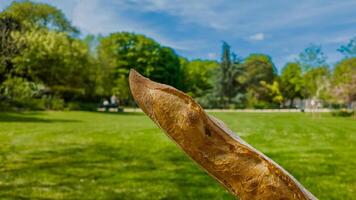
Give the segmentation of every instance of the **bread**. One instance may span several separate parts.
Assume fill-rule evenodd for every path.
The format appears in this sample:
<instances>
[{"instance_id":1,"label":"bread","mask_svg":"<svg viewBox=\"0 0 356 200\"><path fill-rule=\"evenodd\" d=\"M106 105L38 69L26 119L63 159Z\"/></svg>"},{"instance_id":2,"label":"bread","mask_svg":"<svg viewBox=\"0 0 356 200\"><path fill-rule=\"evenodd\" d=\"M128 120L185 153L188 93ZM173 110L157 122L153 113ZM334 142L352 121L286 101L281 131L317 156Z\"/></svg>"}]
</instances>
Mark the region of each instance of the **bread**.
<instances>
[{"instance_id":1,"label":"bread","mask_svg":"<svg viewBox=\"0 0 356 200\"><path fill-rule=\"evenodd\" d=\"M129 79L130 89L135 100L140 108L191 158L233 194L241 199L246 199L250 200L257 199L316 199L313 195L304 188L298 181L279 165L235 135L224 123L206 113L199 104L186 94L170 86L154 82L142 76L134 70L131 69Z\"/></svg>"}]
</instances>

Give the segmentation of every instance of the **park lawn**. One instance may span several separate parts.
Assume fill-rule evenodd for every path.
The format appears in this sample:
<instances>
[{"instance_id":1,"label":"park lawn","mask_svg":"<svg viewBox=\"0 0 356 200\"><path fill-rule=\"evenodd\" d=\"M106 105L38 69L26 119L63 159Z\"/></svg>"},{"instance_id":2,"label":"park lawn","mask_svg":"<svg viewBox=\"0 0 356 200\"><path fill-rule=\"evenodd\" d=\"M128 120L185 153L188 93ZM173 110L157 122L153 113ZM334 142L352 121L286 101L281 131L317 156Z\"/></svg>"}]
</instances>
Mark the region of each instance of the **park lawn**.
<instances>
[{"instance_id":1,"label":"park lawn","mask_svg":"<svg viewBox=\"0 0 356 200\"><path fill-rule=\"evenodd\" d=\"M0 199L166 199L234 199L225 190L188 158L142 113L121 113L71 112L28 112L24 113L0 113ZM320 199L356 199L356 121L349 118L338 118L325 114L319 119L314 119L306 113L213 113L244 139L279 163L299 180L307 188Z\"/></svg>"}]
</instances>

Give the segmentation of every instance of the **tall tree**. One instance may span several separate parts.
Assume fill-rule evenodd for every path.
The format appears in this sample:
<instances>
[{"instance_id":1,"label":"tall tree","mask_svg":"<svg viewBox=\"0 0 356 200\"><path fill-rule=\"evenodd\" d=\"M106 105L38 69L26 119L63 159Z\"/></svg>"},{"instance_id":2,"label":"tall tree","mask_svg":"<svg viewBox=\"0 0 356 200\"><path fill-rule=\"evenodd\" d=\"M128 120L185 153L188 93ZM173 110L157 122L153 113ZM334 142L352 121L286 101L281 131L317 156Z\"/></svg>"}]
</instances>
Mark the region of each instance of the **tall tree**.
<instances>
[{"instance_id":1,"label":"tall tree","mask_svg":"<svg viewBox=\"0 0 356 200\"><path fill-rule=\"evenodd\" d=\"M268 102L272 102L270 95L266 89L266 84L272 84L277 74L277 70L270 57L266 55L262 54L251 54L245 59L243 63L244 69L244 73L242 77L240 77L241 82L243 83L246 89L247 103L250 107L258 106L258 108L260 104L267 104ZM264 84L261 83L264 82Z\"/></svg>"},{"instance_id":2,"label":"tall tree","mask_svg":"<svg viewBox=\"0 0 356 200\"><path fill-rule=\"evenodd\" d=\"M232 103L232 99L236 96L237 92L237 84L236 77L237 75L240 71L240 61L235 54L231 52L231 47L225 42L223 42L222 47L222 54L220 66L218 69L217 77L218 79L217 91L217 95L219 96L220 101L220 105L225 108L230 104Z\"/></svg>"},{"instance_id":3,"label":"tall tree","mask_svg":"<svg viewBox=\"0 0 356 200\"><path fill-rule=\"evenodd\" d=\"M170 48L161 46L159 43L143 35L125 32L120 32L111 34L107 37L103 37L100 41L97 49L100 62L105 64L109 74L112 74L112 80L119 81L114 84L114 90L120 98L126 99L129 98L129 89L127 84L121 84L123 83L127 83L126 78L127 79L130 68L134 68L141 73L150 78L156 81L168 84L182 89L182 83L181 79L182 75L179 58L175 52ZM110 93L113 91L107 91Z\"/></svg>"},{"instance_id":4,"label":"tall tree","mask_svg":"<svg viewBox=\"0 0 356 200\"><path fill-rule=\"evenodd\" d=\"M339 102L351 105L351 103L356 101L356 58L349 58L341 61L342 62L337 63L334 69L332 82L333 84L333 90L332 94ZM355 108L356 107L356 103L354 103Z\"/></svg>"},{"instance_id":5,"label":"tall tree","mask_svg":"<svg viewBox=\"0 0 356 200\"><path fill-rule=\"evenodd\" d=\"M347 43L349 44L343 45L338 49L337 50L343 54L346 58L356 57L356 36L352 38L351 38L349 42Z\"/></svg>"},{"instance_id":6,"label":"tall tree","mask_svg":"<svg viewBox=\"0 0 356 200\"><path fill-rule=\"evenodd\" d=\"M305 50L299 54L299 57L298 62L301 64L303 72L305 72L313 68L322 66L326 66L326 61L327 57L326 56L323 52L320 45L310 44L307 48L303 49Z\"/></svg>"},{"instance_id":7,"label":"tall tree","mask_svg":"<svg viewBox=\"0 0 356 200\"><path fill-rule=\"evenodd\" d=\"M304 85L303 96L308 98L325 99L327 98L329 88L330 84L329 85L330 75L330 71L328 67L324 66L325 67L317 67L310 69L310 70L303 74L303 83Z\"/></svg>"},{"instance_id":8,"label":"tall tree","mask_svg":"<svg viewBox=\"0 0 356 200\"><path fill-rule=\"evenodd\" d=\"M281 83L282 93L285 98L290 100L290 108L293 104L295 98L302 98L303 85L302 70L300 64L295 62L291 62L286 64L282 71L281 76Z\"/></svg>"},{"instance_id":9,"label":"tall tree","mask_svg":"<svg viewBox=\"0 0 356 200\"><path fill-rule=\"evenodd\" d=\"M245 59L243 63L245 70L244 76L245 78L245 82L250 85L252 86L256 86L260 85L260 81L265 81L268 83L272 83L277 73L277 70L270 56L262 54L251 54Z\"/></svg>"}]
</instances>

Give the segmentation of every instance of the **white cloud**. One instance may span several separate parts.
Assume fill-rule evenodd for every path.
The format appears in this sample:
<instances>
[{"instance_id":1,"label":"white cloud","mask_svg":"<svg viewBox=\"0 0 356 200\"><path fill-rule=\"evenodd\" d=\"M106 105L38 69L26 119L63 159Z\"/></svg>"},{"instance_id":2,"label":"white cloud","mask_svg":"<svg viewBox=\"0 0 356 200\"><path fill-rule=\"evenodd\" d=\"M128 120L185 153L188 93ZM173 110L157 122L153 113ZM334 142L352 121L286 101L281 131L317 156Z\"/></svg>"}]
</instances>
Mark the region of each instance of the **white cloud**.
<instances>
[{"instance_id":1,"label":"white cloud","mask_svg":"<svg viewBox=\"0 0 356 200\"><path fill-rule=\"evenodd\" d=\"M260 32L261 33L257 33L255 34L250 36L249 39L255 41L261 41L265 39L265 37L264 33Z\"/></svg>"},{"instance_id":2,"label":"white cloud","mask_svg":"<svg viewBox=\"0 0 356 200\"><path fill-rule=\"evenodd\" d=\"M211 52L207 54L207 57L210 59L217 59L218 58L218 54L213 52Z\"/></svg>"},{"instance_id":3,"label":"white cloud","mask_svg":"<svg viewBox=\"0 0 356 200\"><path fill-rule=\"evenodd\" d=\"M178 41L165 36L166 35L161 34L157 27L147 24L142 21L134 20L122 15L119 10L129 9L127 5L120 2L114 2L117 4L108 6L104 4L99 0L88 0L86 1L81 1L77 4L73 10L72 20L74 25L80 28L84 33L99 34L107 35L107 34L115 32L124 31L133 32L143 34L153 39L166 46L171 47L177 50L182 50L182 51L198 49L204 47L203 41L199 41L195 40L187 39L183 41Z\"/></svg>"},{"instance_id":4,"label":"white cloud","mask_svg":"<svg viewBox=\"0 0 356 200\"><path fill-rule=\"evenodd\" d=\"M356 5L356 1L345 1L341 2L331 1L312 1L304 0L292 3L288 1L276 0L271 2L269 1L243 1L239 0L235 1L221 0L223 1L207 0L201 1L195 0L122 0L116 3L120 8L140 12L150 12L163 13L180 18L180 23L192 23L211 28L217 31L226 31L236 36L242 36L255 31L261 31L268 32L282 29L299 27L307 25L312 25L318 22L325 20L331 23L338 23L337 19L331 17L331 13L340 13L337 11L341 10L345 13L354 12L350 8Z\"/></svg>"},{"instance_id":5,"label":"white cloud","mask_svg":"<svg viewBox=\"0 0 356 200\"><path fill-rule=\"evenodd\" d=\"M168 1L164 0L123 0L116 3L121 9L133 10L139 12L147 12L164 13L179 18L181 23L192 23L197 24L201 26L212 28L216 30L228 30L229 27L235 23L235 21L228 17L233 17L234 13L236 14L235 10L222 8L225 2L220 2L212 0L199 1L191 0L172 0ZM222 9L224 9L222 13Z\"/></svg>"},{"instance_id":6,"label":"white cloud","mask_svg":"<svg viewBox=\"0 0 356 200\"><path fill-rule=\"evenodd\" d=\"M241 54L247 54L251 52L263 52L271 55L280 67L287 61L293 61L295 55L312 42L323 45L323 49L328 56L335 60L339 54L336 50L338 46L347 42L355 33L354 23L356 23L354 9L356 1L352 0L339 1L327 0L313 0L289 1L277 0L267 1L223 0L219 1L211 0L121 0L117 1L113 0L102 1L98 0L32 0L38 2L45 2L60 8L83 33L101 34L106 35L113 32L127 31L145 34L162 44L176 49L179 53L188 57L208 57L213 59L219 55L219 40L228 40L232 46L238 48ZM0 10L10 4L14 0L0 0Z\"/></svg>"}]
</instances>

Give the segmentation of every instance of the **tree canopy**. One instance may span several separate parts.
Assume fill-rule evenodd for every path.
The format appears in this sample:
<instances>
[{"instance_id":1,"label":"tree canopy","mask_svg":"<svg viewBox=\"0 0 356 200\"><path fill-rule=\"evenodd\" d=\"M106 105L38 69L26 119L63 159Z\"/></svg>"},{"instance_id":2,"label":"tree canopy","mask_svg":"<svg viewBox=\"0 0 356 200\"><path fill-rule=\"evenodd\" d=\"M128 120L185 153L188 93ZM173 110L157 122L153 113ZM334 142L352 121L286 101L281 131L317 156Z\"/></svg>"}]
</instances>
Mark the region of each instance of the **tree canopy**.
<instances>
[{"instance_id":1,"label":"tree canopy","mask_svg":"<svg viewBox=\"0 0 356 200\"><path fill-rule=\"evenodd\" d=\"M177 76L175 75L180 73L180 69L179 58L171 48L161 46L159 43L143 35L125 32L115 33L101 39L98 48L98 54L100 59L107 61L107 64L114 68L119 75L127 75L130 68L134 68L141 73L155 80L175 86L179 86L179 81Z\"/></svg>"},{"instance_id":2,"label":"tree canopy","mask_svg":"<svg viewBox=\"0 0 356 200\"><path fill-rule=\"evenodd\" d=\"M303 71L307 71L311 69L316 67L325 66L326 64L326 60L327 58L325 54L324 54L320 45L310 44L307 48L303 49L305 50L299 54L299 60L298 60L302 67Z\"/></svg>"},{"instance_id":3,"label":"tree canopy","mask_svg":"<svg viewBox=\"0 0 356 200\"><path fill-rule=\"evenodd\" d=\"M191 96L196 97L201 97L205 95L213 89L215 84L213 78L214 74L216 71L219 64L215 61L207 60L202 60L198 59L190 61L184 58L179 58L181 59L181 63L182 69L184 72L183 81L185 85L185 89Z\"/></svg>"},{"instance_id":4,"label":"tree canopy","mask_svg":"<svg viewBox=\"0 0 356 200\"><path fill-rule=\"evenodd\" d=\"M345 57L349 58L356 57L356 36L352 38L351 38L347 45L341 45L339 49L338 47L338 51L342 53Z\"/></svg>"},{"instance_id":5,"label":"tree canopy","mask_svg":"<svg viewBox=\"0 0 356 200\"><path fill-rule=\"evenodd\" d=\"M343 60L336 65L335 68L332 81L334 89L333 90L334 98L343 103L351 103L356 100L356 58L349 58Z\"/></svg>"},{"instance_id":6,"label":"tree canopy","mask_svg":"<svg viewBox=\"0 0 356 200\"><path fill-rule=\"evenodd\" d=\"M300 64L296 62L291 62L286 64L282 71L281 76L281 83L282 93L285 98L291 100L290 102L290 106L294 105L293 104L293 100L296 98L302 98L303 96L303 81L302 70Z\"/></svg>"},{"instance_id":7,"label":"tree canopy","mask_svg":"<svg viewBox=\"0 0 356 200\"><path fill-rule=\"evenodd\" d=\"M67 92L84 94L88 81L88 76L90 64L88 57L88 48L85 43L77 39L71 38L65 33L45 30L39 31L30 31L22 33L17 32L13 36L17 44L24 47L21 51L21 55L14 58L13 61L15 66L16 75L26 78L31 81L41 83L47 86L55 93L64 95Z\"/></svg>"},{"instance_id":8,"label":"tree canopy","mask_svg":"<svg viewBox=\"0 0 356 200\"><path fill-rule=\"evenodd\" d=\"M135 69L152 80L170 85L186 92L198 101L205 107L212 108L273 108L286 106L287 102L292 106L295 99L316 99L331 103L350 104L355 101L355 83L356 77L355 64L356 48L355 37L351 38L347 44L341 45L338 51L344 55L344 59L333 66L327 63L327 56L323 53L321 45L310 44L299 54L299 58L294 62L288 62L279 74L270 56L258 53L251 54L246 57L238 56L227 42L222 42L220 60L187 59L177 54L172 48L162 45L153 39L141 34L126 32L116 32L105 36L80 34L79 30L68 20L61 10L48 4L31 2L26 0L12 3L0 13L0 100L5 100L18 105L24 102L35 102L35 104L49 104L48 101L54 101L47 108L63 108L65 104L69 104L74 101L98 102L102 99L115 94L123 105L133 105L131 97L127 78L131 68Z\"/></svg>"},{"instance_id":9,"label":"tree canopy","mask_svg":"<svg viewBox=\"0 0 356 200\"><path fill-rule=\"evenodd\" d=\"M75 34L79 32L78 29L71 25L69 21L65 16L62 11L54 7L44 3L36 3L29 1L24 1L18 2L14 1L11 5L6 8L1 14L1 16L10 17L20 22L23 28L27 29L36 28L43 28L60 32L66 32Z\"/></svg>"}]
</instances>

